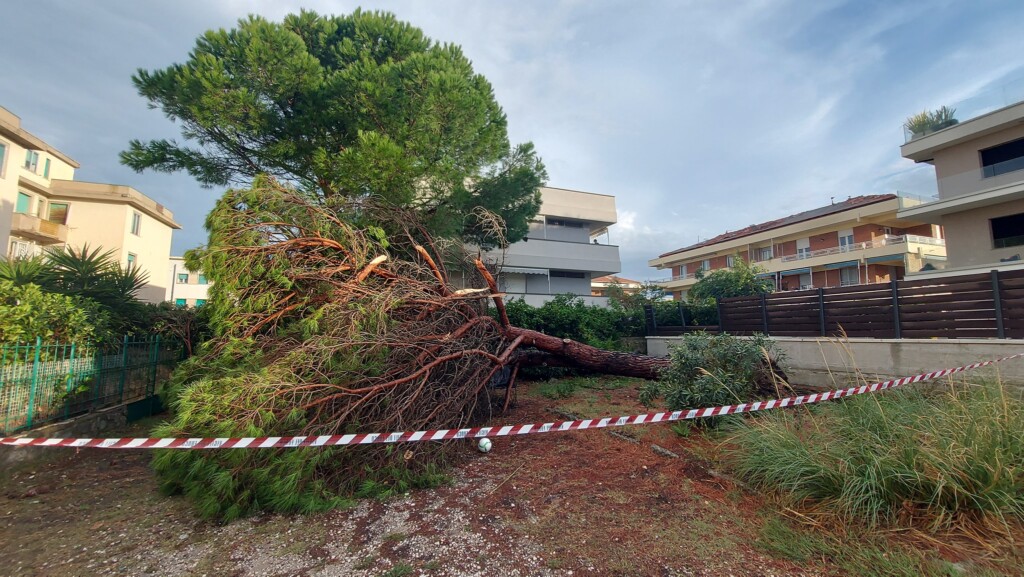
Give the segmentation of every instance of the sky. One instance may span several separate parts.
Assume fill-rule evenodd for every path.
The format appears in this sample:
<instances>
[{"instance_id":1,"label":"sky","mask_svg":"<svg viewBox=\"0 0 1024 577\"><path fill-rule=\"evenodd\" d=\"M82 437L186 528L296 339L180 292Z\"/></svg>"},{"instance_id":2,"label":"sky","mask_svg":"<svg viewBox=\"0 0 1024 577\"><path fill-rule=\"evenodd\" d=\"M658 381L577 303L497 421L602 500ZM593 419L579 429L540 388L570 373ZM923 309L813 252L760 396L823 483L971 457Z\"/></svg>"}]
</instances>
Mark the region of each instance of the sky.
<instances>
[{"instance_id":1,"label":"sky","mask_svg":"<svg viewBox=\"0 0 1024 577\"><path fill-rule=\"evenodd\" d=\"M178 127L136 93L130 77L138 69L158 69L186 59L198 36L209 29L230 27L252 12L276 20L303 7L327 14L347 13L358 7L387 10L419 27L435 40L461 45L477 71L489 79L507 115L511 142L533 141L547 166L550 186L615 195L619 222L610 229L610 243L620 245L623 277L639 280L666 278L670 272L647 267L648 259L716 235L858 195L900 192L935 194L934 169L899 157L903 121L913 113L946 105L977 102L987 94L1024 93L1024 36L1020 32L1024 3L1017 1L730 0L726 1L573 0L349 2L344 1L36 0L30 10L5 10L5 50L0 51L0 105L22 118L22 126L80 162L76 180L129 184L172 210L183 229L174 233L174 255L206 242L203 220L222 190L201 188L188 174L135 173L118 162L130 139L178 138Z\"/></svg>"}]
</instances>

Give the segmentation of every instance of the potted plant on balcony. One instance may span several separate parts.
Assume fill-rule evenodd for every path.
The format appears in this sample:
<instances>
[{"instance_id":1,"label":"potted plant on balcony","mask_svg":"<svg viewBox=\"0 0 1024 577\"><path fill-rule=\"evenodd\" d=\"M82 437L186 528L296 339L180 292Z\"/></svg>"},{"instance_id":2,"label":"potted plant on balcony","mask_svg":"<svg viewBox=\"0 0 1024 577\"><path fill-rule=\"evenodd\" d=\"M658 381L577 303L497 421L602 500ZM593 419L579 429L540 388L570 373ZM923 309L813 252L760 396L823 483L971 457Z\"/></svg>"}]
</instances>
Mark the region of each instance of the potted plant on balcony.
<instances>
[{"instance_id":1,"label":"potted plant on balcony","mask_svg":"<svg viewBox=\"0 0 1024 577\"><path fill-rule=\"evenodd\" d=\"M960 122L955 117L956 109L947 106L943 106L933 111L923 111L907 118L904 124L904 128L910 132L912 140L954 125Z\"/></svg>"}]
</instances>

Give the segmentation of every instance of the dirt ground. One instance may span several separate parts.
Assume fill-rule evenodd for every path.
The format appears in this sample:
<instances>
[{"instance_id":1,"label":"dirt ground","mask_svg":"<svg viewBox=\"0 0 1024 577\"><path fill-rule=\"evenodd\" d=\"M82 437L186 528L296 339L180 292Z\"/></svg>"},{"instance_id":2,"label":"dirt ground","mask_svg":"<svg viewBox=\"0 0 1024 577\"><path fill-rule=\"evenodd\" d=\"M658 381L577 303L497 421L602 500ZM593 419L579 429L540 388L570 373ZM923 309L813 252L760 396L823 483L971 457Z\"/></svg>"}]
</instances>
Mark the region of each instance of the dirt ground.
<instances>
[{"instance_id":1,"label":"dirt ground","mask_svg":"<svg viewBox=\"0 0 1024 577\"><path fill-rule=\"evenodd\" d=\"M266 515L221 525L197 518L185 499L161 497L146 452L27 448L18 450L48 451L45 458L0 474L0 574L17 576L149 575L160 576L477 576L738 576L843 575L849 572L822 559L795 561L774 557L760 544L762 527L776 507L745 491L713 468L715 442L694 433L683 438L665 424L616 430L621 436L598 430L495 439L490 454L475 452L467 441L464 462L453 470L451 484L383 501L364 501L352 509L305 516ZM565 399L553 400L537 394L538 387L525 387L512 414L490 424L546 422L562 418L552 410L587 417L640 413L636 383L612 390L582 390ZM138 424L132 434L146 434Z\"/></svg>"}]
</instances>

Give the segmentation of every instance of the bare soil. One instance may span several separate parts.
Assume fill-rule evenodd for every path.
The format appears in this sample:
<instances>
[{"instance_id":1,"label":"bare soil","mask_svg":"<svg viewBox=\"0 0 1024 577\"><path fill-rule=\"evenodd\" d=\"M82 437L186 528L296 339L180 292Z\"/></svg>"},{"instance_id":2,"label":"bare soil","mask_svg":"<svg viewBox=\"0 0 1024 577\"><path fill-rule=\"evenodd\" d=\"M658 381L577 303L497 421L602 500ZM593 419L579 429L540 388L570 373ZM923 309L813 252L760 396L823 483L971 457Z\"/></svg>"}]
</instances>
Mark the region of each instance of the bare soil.
<instances>
[{"instance_id":1,"label":"bare soil","mask_svg":"<svg viewBox=\"0 0 1024 577\"><path fill-rule=\"evenodd\" d=\"M842 575L840 570L814 558L801 563L775 558L756 545L760 528L773 507L714 470L715 443L700 435L678 436L666 424L616 429L622 436L599 430L494 439L493 452L481 454L467 441L462 462L452 472L452 484L383 501L364 501L352 509L312 515L266 515L222 525L197 518L186 500L161 496L146 452L23 448L47 452L42 459L0 474L0 574L17 576L146 575L173 576L485 576L737 576ZM590 417L638 413L637 384L613 390L582 390L566 400L549 400L525 386L511 415L492 421L494 425L560 420L554 410ZM672 458L652 449L653 443L681 458ZM150 423L136 426L132 434L142 434Z\"/></svg>"}]
</instances>

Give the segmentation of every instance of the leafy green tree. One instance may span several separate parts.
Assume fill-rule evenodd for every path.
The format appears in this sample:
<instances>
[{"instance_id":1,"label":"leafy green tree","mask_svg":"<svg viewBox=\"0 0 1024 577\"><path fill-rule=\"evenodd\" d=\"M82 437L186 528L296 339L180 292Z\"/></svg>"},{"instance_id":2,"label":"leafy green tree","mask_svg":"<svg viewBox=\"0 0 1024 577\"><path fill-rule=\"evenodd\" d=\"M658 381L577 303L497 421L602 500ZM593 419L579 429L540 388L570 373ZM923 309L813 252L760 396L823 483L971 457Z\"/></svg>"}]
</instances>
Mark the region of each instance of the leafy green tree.
<instances>
[{"instance_id":1,"label":"leafy green tree","mask_svg":"<svg viewBox=\"0 0 1024 577\"><path fill-rule=\"evenodd\" d=\"M688 292L686 297L692 302L698 302L710 300L716 301L723 298L771 293L772 289L771 279L763 278L758 278L758 274L763 274L765 270L749 263L740 257L736 255L734 266L728 269L720 269L707 274L699 270L696 277L698 280Z\"/></svg>"},{"instance_id":2,"label":"leafy green tree","mask_svg":"<svg viewBox=\"0 0 1024 577\"><path fill-rule=\"evenodd\" d=\"M279 24L254 15L239 21L237 29L209 31L199 38L187 61L157 71L139 70L133 80L140 94L180 125L187 145L172 140L132 141L120 159L133 170L186 171L204 185L250 184L259 175L267 175L323 200L376 198L379 202L414 210L431 234L487 242L479 206L504 218L509 243L525 237L529 220L540 207L539 189L547 175L531 143L510 146L505 114L495 100L491 84L475 71L458 46L438 43L390 13L356 11L349 15L323 16L309 10L287 16Z\"/></svg>"}]
</instances>

